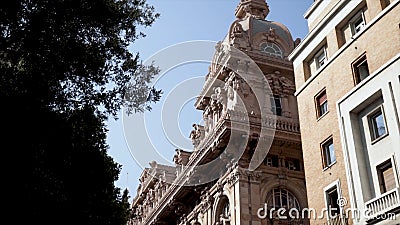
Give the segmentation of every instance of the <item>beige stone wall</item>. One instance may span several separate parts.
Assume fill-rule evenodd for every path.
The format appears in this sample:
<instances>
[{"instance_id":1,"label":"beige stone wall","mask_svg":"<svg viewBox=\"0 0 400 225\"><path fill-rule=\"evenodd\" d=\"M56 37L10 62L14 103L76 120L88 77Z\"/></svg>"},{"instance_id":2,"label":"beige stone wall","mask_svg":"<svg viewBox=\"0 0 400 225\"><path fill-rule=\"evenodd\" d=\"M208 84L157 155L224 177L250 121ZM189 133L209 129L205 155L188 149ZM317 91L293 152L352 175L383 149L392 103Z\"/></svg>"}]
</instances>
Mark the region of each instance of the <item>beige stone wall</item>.
<instances>
[{"instance_id":1,"label":"beige stone wall","mask_svg":"<svg viewBox=\"0 0 400 225\"><path fill-rule=\"evenodd\" d=\"M350 90L354 87L354 82L352 72L351 63L359 56L366 52L370 73L372 73L400 52L400 5L398 5L388 13L353 42L318 75L298 96L299 117L300 121L304 156L305 175L306 177L309 207L314 208L318 211L325 207L323 188L338 179L340 179L343 196L348 199L348 194L345 167L341 145L336 106L336 102ZM320 143L331 135L333 136L335 150L337 161L330 169L323 170L322 163ZM324 88L326 88L329 112L321 118L317 119L314 98L314 96ZM370 22L381 10L379 1L367 0L368 7L367 16L367 22ZM334 28L329 34L327 38L328 46L328 59L337 52L336 32ZM297 90L304 84L304 67L301 65L295 68ZM311 221L311 224L318 224L318 221Z\"/></svg>"},{"instance_id":2,"label":"beige stone wall","mask_svg":"<svg viewBox=\"0 0 400 225\"><path fill-rule=\"evenodd\" d=\"M348 52L348 51L353 52L353 54L343 53L339 54L339 58L344 58L344 61L349 60L350 63L359 55L364 51L368 51L368 55L372 56L371 60L368 60L371 72L376 69L390 58L399 52L399 23L400 17L398 13L399 11L399 6L397 6L393 9L370 28L348 47L343 51ZM328 47L327 51L329 60L336 54L339 49L338 40L339 36L336 30L344 25L339 25L330 31L326 38ZM305 59L304 61L304 65L302 64L294 68L295 74L295 82L297 90L302 87L307 80L305 76L307 73L307 64ZM370 15L365 17L368 24L376 15L372 17ZM345 28L345 39L351 39L347 33L351 31ZM365 15L368 15L372 10L366 10ZM382 55L377 58L376 54ZM336 67L333 65L329 65L329 67ZM349 65L347 69L352 69ZM324 70L323 73L327 73Z\"/></svg>"},{"instance_id":3,"label":"beige stone wall","mask_svg":"<svg viewBox=\"0 0 400 225\"><path fill-rule=\"evenodd\" d=\"M316 19L309 23L309 31L313 30L318 24L333 8L340 0L331 0L331 1L322 12L321 14L316 17Z\"/></svg>"}]
</instances>

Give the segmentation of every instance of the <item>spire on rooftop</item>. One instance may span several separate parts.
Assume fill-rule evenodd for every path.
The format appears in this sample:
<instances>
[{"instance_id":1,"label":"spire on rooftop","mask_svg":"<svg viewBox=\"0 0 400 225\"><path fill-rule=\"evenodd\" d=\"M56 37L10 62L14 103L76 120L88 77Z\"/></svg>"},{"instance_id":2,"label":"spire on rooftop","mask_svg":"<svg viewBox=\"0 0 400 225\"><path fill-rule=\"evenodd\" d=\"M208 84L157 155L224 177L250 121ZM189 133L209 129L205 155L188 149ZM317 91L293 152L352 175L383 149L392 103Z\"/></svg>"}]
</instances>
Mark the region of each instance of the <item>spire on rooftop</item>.
<instances>
[{"instance_id":1,"label":"spire on rooftop","mask_svg":"<svg viewBox=\"0 0 400 225\"><path fill-rule=\"evenodd\" d=\"M244 19L251 16L256 18L259 19L265 19L267 16L269 12L269 7L265 0L241 0L239 4L236 9L235 14L238 19Z\"/></svg>"}]
</instances>

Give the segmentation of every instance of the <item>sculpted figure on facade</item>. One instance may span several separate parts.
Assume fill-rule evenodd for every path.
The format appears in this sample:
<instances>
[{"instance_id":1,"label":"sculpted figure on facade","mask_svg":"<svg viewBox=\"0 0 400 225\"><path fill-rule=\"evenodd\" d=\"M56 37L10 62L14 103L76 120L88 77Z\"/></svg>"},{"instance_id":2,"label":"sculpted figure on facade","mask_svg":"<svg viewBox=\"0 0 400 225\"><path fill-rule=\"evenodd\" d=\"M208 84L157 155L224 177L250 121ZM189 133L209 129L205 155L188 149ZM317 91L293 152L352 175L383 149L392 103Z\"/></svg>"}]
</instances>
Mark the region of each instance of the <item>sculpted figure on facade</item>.
<instances>
[{"instance_id":1,"label":"sculpted figure on facade","mask_svg":"<svg viewBox=\"0 0 400 225\"><path fill-rule=\"evenodd\" d=\"M214 101L215 100L216 103L222 106L222 111L225 111L226 109L227 99L227 95L226 90L222 87L218 87L214 89L215 94L211 95L211 97Z\"/></svg>"},{"instance_id":2,"label":"sculpted figure on facade","mask_svg":"<svg viewBox=\"0 0 400 225\"><path fill-rule=\"evenodd\" d=\"M276 94L284 96L293 95L295 88L294 82L282 75L281 74L279 71L275 71L275 72L271 74L267 74L267 79L269 83L270 87L274 94Z\"/></svg>"},{"instance_id":3,"label":"sculpted figure on facade","mask_svg":"<svg viewBox=\"0 0 400 225\"><path fill-rule=\"evenodd\" d=\"M280 82L282 87L282 91L284 95L288 96L289 95L293 95L293 94L295 91L295 86L293 82L287 78L283 76L280 77Z\"/></svg>"},{"instance_id":4,"label":"sculpted figure on facade","mask_svg":"<svg viewBox=\"0 0 400 225\"><path fill-rule=\"evenodd\" d=\"M224 86L225 91L227 94L226 93L227 98L227 102L234 99L234 91L232 85L233 87L233 84L232 80L229 79L225 84L225 88Z\"/></svg>"},{"instance_id":5,"label":"sculpted figure on facade","mask_svg":"<svg viewBox=\"0 0 400 225\"><path fill-rule=\"evenodd\" d=\"M192 127L195 128L191 131L190 135L191 141L192 139L192 145L193 143L194 147L197 147L202 139L204 138L205 134L204 126L197 124L193 124Z\"/></svg>"},{"instance_id":6,"label":"sculpted figure on facade","mask_svg":"<svg viewBox=\"0 0 400 225\"><path fill-rule=\"evenodd\" d=\"M235 48L242 49L242 50L247 48L249 45L249 39L248 35L243 29L242 25L241 25L238 21L233 24L232 31L230 37L231 43Z\"/></svg>"},{"instance_id":7,"label":"sculpted figure on facade","mask_svg":"<svg viewBox=\"0 0 400 225\"><path fill-rule=\"evenodd\" d=\"M208 134L211 130L212 126L212 122L211 111L210 106L207 106L203 113L203 119L205 126L204 125L205 133Z\"/></svg>"},{"instance_id":8,"label":"sculpted figure on facade","mask_svg":"<svg viewBox=\"0 0 400 225\"><path fill-rule=\"evenodd\" d=\"M269 42L275 42L278 36L276 34L276 29L275 29L271 27L267 33L265 33L266 40Z\"/></svg>"}]
</instances>

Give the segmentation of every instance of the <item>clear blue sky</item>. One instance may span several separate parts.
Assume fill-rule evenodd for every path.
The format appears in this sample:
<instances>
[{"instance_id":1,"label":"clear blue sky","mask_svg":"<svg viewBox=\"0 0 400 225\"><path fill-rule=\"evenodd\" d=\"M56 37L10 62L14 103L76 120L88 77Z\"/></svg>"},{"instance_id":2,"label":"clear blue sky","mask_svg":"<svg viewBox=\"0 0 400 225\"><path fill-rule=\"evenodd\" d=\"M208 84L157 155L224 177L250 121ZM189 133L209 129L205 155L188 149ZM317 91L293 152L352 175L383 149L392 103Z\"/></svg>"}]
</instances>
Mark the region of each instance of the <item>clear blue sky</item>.
<instances>
[{"instance_id":1,"label":"clear blue sky","mask_svg":"<svg viewBox=\"0 0 400 225\"><path fill-rule=\"evenodd\" d=\"M204 40L219 41L224 38L231 24L235 19L234 12L240 0L149 0L148 3L154 6L161 16L151 27L143 29L147 36L135 42L131 50L140 53L141 60L146 60L160 50L179 43L196 40ZM176 147L168 142L161 125L161 112L163 103L170 90L180 83L193 77L206 76L208 69L208 64L202 63L197 63L178 67L170 71L155 86L164 90L164 95L160 102L155 105L152 111L146 113L146 125L149 136L154 137L151 141L161 152L165 159L172 162ZM128 188L132 199L136 194L138 179L142 169L133 158L125 139L122 122L122 115L118 121L109 121L107 125L109 130L107 141L110 147L109 154L123 167L116 185L122 189ZM298 37L303 39L308 32L307 23L303 16L306 11L312 4L314 0L268 0L270 12L266 20L279 21L288 27L294 39ZM199 123L201 118L201 112L195 110L193 106L194 101L190 101L181 106L179 118L177 122L184 138L189 142L188 137L194 123ZM198 81L198 92L202 88L202 83Z\"/></svg>"}]
</instances>

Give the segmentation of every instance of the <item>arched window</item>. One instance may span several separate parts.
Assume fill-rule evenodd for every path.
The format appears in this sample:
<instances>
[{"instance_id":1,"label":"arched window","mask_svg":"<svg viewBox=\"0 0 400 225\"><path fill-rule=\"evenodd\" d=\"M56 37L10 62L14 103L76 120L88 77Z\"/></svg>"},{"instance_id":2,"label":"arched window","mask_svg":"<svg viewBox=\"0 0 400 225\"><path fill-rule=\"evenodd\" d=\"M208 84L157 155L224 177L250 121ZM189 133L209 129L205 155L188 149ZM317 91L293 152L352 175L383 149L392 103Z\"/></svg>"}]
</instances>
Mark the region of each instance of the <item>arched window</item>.
<instances>
[{"instance_id":1,"label":"arched window","mask_svg":"<svg viewBox=\"0 0 400 225\"><path fill-rule=\"evenodd\" d=\"M229 206L229 201L225 201L222 207L222 212L221 214L223 218L229 218L230 214L230 209L229 211L230 204Z\"/></svg>"},{"instance_id":2,"label":"arched window","mask_svg":"<svg viewBox=\"0 0 400 225\"><path fill-rule=\"evenodd\" d=\"M300 206L298 201L296 197L289 191L286 189L278 188L274 188L273 190L268 193L267 197L266 202L269 208L277 208L275 209L284 208L288 210L289 210L293 208L300 210Z\"/></svg>"},{"instance_id":3,"label":"arched window","mask_svg":"<svg viewBox=\"0 0 400 225\"><path fill-rule=\"evenodd\" d=\"M299 202L295 196L291 192L286 189L282 188L275 188L267 194L266 200L267 208L267 224L270 225L275 224L296 225L301 224L305 221L301 218L302 213ZM278 210L282 208L286 210L282 211L285 214L279 216L286 216L286 219L283 219L278 216ZM270 210L274 208L274 211ZM299 214L296 213L299 212Z\"/></svg>"},{"instance_id":4,"label":"arched window","mask_svg":"<svg viewBox=\"0 0 400 225\"><path fill-rule=\"evenodd\" d=\"M273 43L267 42L262 44L261 45L261 52L274 56L278 57L283 58L283 53L281 49L278 45L277 45Z\"/></svg>"},{"instance_id":5,"label":"arched window","mask_svg":"<svg viewBox=\"0 0 400 225\"><path fill-rule=\"evenodd\" d=\"M215 221L223 225L229 225L230 223L230 219L231 215L230 208L229 199L225 196L221 196L216 211L216 216Z\"/></svg>"}]
</instances>

